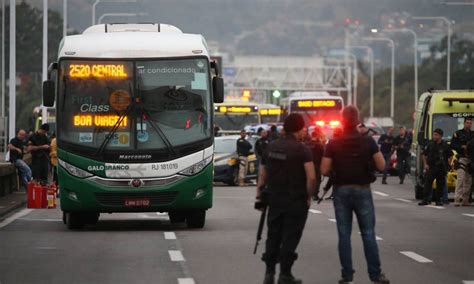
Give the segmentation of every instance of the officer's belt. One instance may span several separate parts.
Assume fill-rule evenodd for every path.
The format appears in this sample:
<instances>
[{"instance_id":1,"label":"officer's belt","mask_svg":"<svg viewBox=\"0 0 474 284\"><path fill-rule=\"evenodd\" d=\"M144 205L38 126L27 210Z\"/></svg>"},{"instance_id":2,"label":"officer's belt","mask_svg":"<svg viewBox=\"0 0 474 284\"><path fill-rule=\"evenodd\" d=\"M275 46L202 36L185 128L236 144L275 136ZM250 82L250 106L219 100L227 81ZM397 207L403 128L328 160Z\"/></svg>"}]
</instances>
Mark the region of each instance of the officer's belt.
<instances>
[{"instance_id":1,"label":"officer's belt","mask_svg":"<svg viewBox=\"0 0 474 284\"><path fill-rule=\"evenodd\" d=\"M370 184L343 184L339 185L335 185L336 189L342 187L349 187L357 189L370 189Z\"/></svg>"}]
</instances>

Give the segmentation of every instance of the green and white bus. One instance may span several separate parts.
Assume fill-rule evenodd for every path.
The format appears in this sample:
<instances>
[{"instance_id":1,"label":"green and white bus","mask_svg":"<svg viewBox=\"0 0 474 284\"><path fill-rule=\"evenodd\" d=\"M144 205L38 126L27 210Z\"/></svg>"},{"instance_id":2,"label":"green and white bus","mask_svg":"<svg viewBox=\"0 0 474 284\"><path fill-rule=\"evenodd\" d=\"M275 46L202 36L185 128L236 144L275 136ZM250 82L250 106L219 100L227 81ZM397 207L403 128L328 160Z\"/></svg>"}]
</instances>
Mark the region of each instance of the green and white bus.
<instances>
[{"instance_id":1,"label":"green and white bus","mask_svg":"<svg viewBox=\"0 0 474 284\"><path fill-rule=\"evenodd\" d=\"M223 102L223 82L215 63L210 61L206 41L201 35L185 34L174 26L162 24L106 24L89 27L82 34L65 37L60 44L57 62L50 64L50 78L43 83L43 101L45 106L52 106L56 102L58 161L58 172L61 208L64 222L69 229L80 229L86 224L96 224L101 213L124 212L169 212L170 222L186 222L190 228L202 228L205 223L206 210L212 207L213 153L213 102Z\"/></svg>"}]
</instances>

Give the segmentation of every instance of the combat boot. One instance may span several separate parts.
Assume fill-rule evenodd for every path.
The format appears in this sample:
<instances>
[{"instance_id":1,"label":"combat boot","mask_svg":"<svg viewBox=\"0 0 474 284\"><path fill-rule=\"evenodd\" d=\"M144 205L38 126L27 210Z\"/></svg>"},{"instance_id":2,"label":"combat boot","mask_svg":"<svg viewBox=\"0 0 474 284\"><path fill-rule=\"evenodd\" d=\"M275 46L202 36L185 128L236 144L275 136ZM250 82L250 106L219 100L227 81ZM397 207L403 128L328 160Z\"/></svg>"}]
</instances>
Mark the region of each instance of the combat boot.
<instances>
[{"instance_id":1,"label":"combat boot","mask_svg":"<svg viewBox=\"0 0 474 284\"><path fill-rule=\"evenodd\" d=\"M372 282L375 284L390 284L390 282L383 273L374 281Z\"/></svg>"},{"instance_id":2,"label":"combat boot","mask_svg":"<svg viewBox=\"0 0 474 284\"><path fill-rule=\"evenodd\" d=\"M459 207L461 204L461 202L459 198L455 198L454 202L454 206L457 207Z\"/></svg>"},{"instance_id":3,"label":"combat boot","mask_svg":"<svg viewBox=\"0 0 474 284\"><path fill-rule=\"evenodd\" d=\"M292 275L287 275L281 274L279 275L278 284L301 284L303 283L301 279L297 279Z\"/></svg>"}]
</instances>

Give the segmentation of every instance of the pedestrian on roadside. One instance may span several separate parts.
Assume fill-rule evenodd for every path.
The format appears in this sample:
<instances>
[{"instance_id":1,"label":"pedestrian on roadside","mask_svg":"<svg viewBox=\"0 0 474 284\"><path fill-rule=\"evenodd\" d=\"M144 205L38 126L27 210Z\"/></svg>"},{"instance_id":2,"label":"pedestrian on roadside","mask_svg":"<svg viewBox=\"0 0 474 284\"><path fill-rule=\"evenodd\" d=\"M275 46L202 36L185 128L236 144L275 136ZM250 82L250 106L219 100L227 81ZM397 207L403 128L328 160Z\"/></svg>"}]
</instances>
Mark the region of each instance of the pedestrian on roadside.
<instances>
[{"instance_id":1,"label":"pedestrian on roadside","mask_svg":"<svg viewBox=\"0 0 474 284\"><path fill-rule=\"evenodd\" d=\"M455 132L451 140L451 148L457 152L457 161L456 165L457 177L455 189L455 193L454 206L460 206L462 201L462 205L467 206L469 205L469 198L471 187L472 181L472 177L469 171L469 166L472 161L469 157L466 152L468 142L474 138L474 131L471 130L472 124L472 118L465 118L463 128Z\"/></svg>"},{"instance_id":2,"label":"pedestrian on roadside","mask_svg":"<svg viewBox=\"0 0 474 284\"><path fill-rule=\"evenodd\" d=\"M260 202L262 190L266 184L268 191L268 211L266 248L262 258L266 265L264 284L273 284L276 270L276 263L280 264L279 284L295 284L302 283L301 279L296 279L291 272L292 267L297 257L296 249L301 238L306 221L315 185L315 171L311 151L301 142L306 135L305 122L300 114L291 114L285 119L284 126L286 136L270 144L262 160L262 164L259 170L259 175L256 200Z\"/></svg>"},{"instance_id":3,"label":"pedestrian on roadside","mask_svg":"<svg viewBox=\"0 0 474 284\"><path fill-rule=\"evenodd\" d=\"M245 182L248 165L248 157L252 148L252 145L245 139L247 135L246 131L242 129L240 133L240 137L237 141L237 150L239 162L239 169L238 180L239 186L245 186Z\"/></svg>"},{"instance_id":4,"label":"pedestrian on roadside","mask_svg":"<svg viewBox=\"0 0 474 284\"><path fill-rule=\"evenodd\" d=\"M356 215L363 242L370 280L374 283L381 284L388 284L389 281L382 272L375 232L375 212L370 184L375 181L374 169L383 170L385 165L383 156L380 152L376 143L373 138L362 135L356 128L359 121L359 110L351 105L343 108L342 117L343 134L340 138L331 140L327 144L321 166L322 174L328 176L332 173L334 177L334 204L339 240L338 246L340 261L342 267L340 284L352 283L354 273L352 260L351 243L352 222L353 214Z\"/></svg>"},{"instance_id":5,"label":"pedestrian on roadside","mask_svg":"<svg viewBox=\"0 0 474 284\"><path fill-rule=\"evenodd\" d=\"M393 141L393 145L396 150L397 158L397 169L400 181L399 184L404 184L405 175L410 172L410 156L411 158L410 150L412 142L412 136L407 134L406 127L402 126L399 129L399 135L396 136Z\"/></svg>"},{"instance_id":6,"label":"pedestrian on roadside","mask_svg":"<svg viewBox=\"0 0 474 284\"><path fill-rule=\"evenodd\" d=\"M437 206L443 206L442 198L444 187L446 183L446 178L449 168L450 161L453 155L452 151L445 141L442 140L443 132L440 128L433 130L432 139L425 148L422 156L424 167L424 182L425 180L424 188L423 201L417 204L421 206L429 205L431 203L430 196L432 196L432 185L434 180L436 179L436 190L433 195L434 196L434 200Z\"/></svg>"},{"instance_id":7,"label":"pedestrian on roadside","mask_svg":"<svg viewBox=\"0 0 474 284\"><path fill-rule=\"evenodd\" d=\"M277 126L276 125L272 125L270 128L270 132L268 137L271 142L277 140L280 136L277 130Z\"/></svg>"},{"instance_id":8,"label":"pedestrian on roadside","mask_svg":"<svg viewBox=\"0 0 474 284\"><path fill-rule=\"evenodd\" d=\"M378 141L378 143L380 146L380 150L384 158L385 162L385 168L383 172L382 183L383 184L387 184L386 180L388 171L390 164L391 157L393 153L392 149L393 145L393 131L394 131L393 127L390 127L387 131L387 133L381 135Z\"/></svg>"},{"instance_id":9,"label":"pedestrian on roadside","mask_svg":"<svg viewBox=\"0 0 474 284\"><path fill-rule=\"evenodd\" d=\"M32 172L30 168L27 164L23 159L23 157L27 150L27 145L25 141L26 135L26 130L20 129L16 134L15 138L11 139L8 145L8 148L10 152L10 162L15 165L18 170L19 175L19 179L26 192L28 183L32 178Z\"/></svg>"},{"instance_id":10,"label":"pedestrian on roadside","mask_svg":"<svg viewBox=\"0 0 474 284\"><path fill-rule=\"evenodd\" d=\"M322 158L324 151L324 146L321 140L321 128L315 128L311 134L310 140L305 143L308 148L310 149L312 153L316 180L314 193L312 197L313 201L317 201L320 199L319 195L320 187L322 180L322 176L320 171L320 167Z\"/></svg>"},{"instance_id":11,"label":"pedestrian on roadside","mask_svg":"<svg viewBox=\"0 0 474 284\"><path fill-rule=\"evenodd\" d=\"M34 179L39 182L47 183L48 179L49 167L50 159L49 161L50 142L47 136L47 132L49 131L49 124L42 124L38 130L29 138L28 145L28 150L32 155L32 174Z\"/></svg>"}]
</instances>

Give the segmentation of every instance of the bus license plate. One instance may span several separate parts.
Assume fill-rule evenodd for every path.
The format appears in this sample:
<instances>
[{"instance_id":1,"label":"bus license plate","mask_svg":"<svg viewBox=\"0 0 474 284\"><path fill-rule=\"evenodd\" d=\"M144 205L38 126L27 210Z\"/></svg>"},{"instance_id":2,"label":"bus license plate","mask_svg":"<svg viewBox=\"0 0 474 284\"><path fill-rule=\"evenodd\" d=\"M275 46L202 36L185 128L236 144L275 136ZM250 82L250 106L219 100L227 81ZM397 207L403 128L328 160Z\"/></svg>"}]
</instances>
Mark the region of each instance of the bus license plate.
<instances>
[{"instance_id":1,"label":"bus license plate","mask_svg":"<svg viewBox=\"0 0 474 284\"><path fill-rule=\"evenodd\" d=\"M125 206L130 207L147 207L151 205L150 200L148 199L125 199Z\"/></svg>"}]
</instances>

